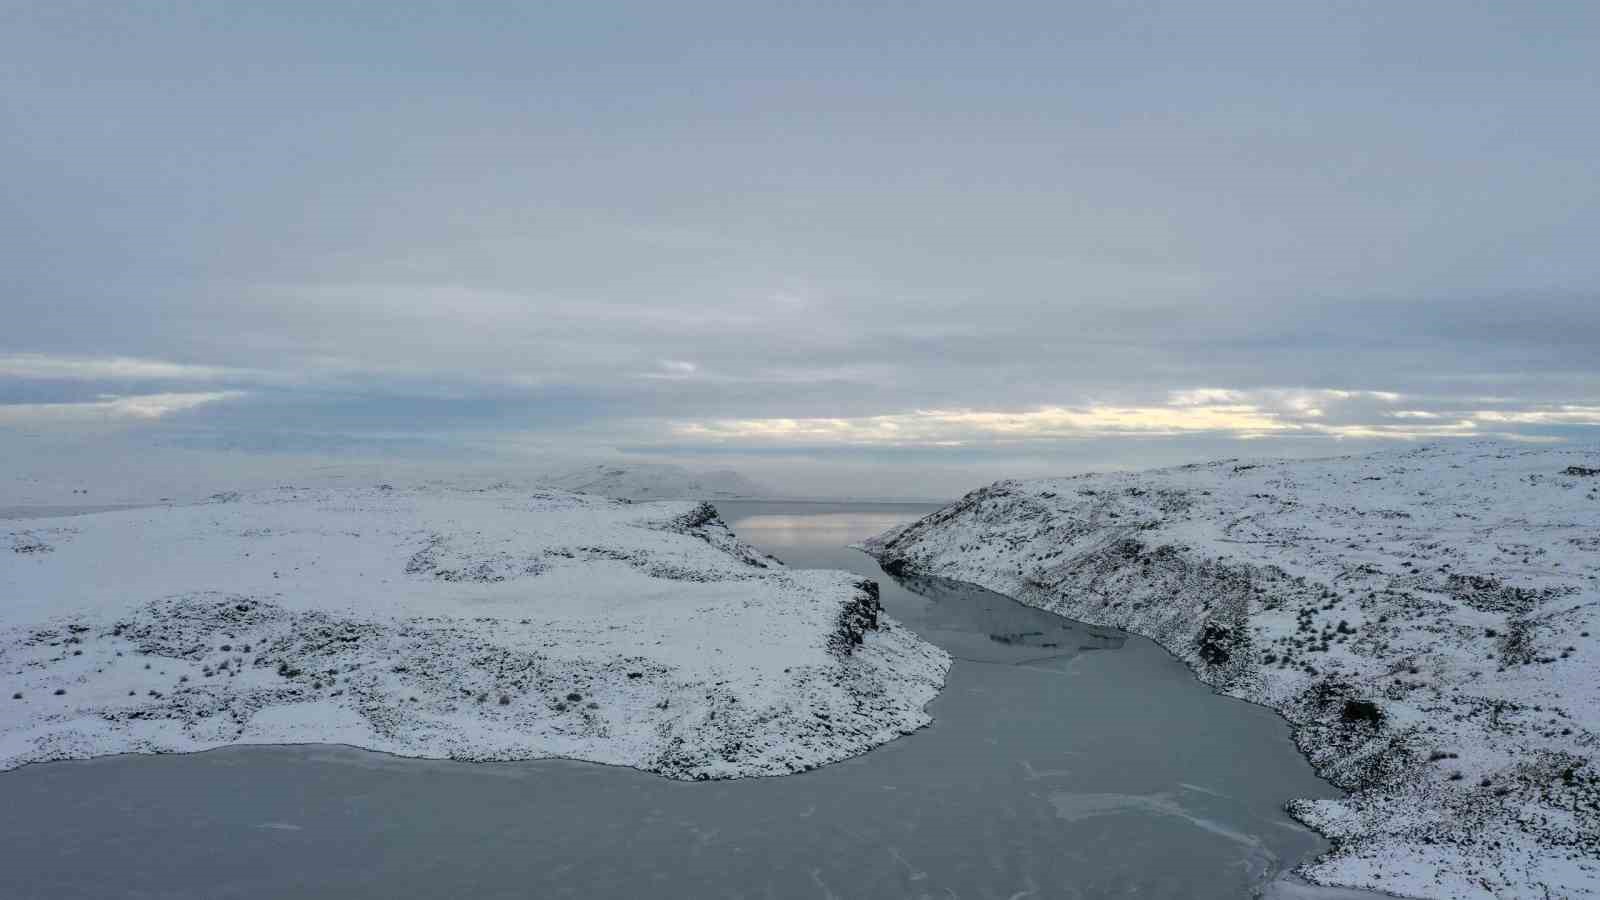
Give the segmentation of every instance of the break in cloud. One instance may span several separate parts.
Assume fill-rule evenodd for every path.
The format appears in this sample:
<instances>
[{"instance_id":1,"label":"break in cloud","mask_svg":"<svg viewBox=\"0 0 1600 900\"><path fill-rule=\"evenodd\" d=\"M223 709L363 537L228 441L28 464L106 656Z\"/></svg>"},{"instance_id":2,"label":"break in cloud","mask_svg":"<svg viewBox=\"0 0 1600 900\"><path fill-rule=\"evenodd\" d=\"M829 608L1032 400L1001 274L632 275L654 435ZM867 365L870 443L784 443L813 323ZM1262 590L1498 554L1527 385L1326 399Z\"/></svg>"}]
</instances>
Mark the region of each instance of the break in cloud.
<instances>
[{"instance_id":1,"label":"break in cloud","mask_svg":"<svg viewBox=\"0 0 1600 900\"><path fill-rule=\"evenodd\" d=\"M780 444L923 445L949 446L1015 444L1039 441L1127 436L1170 437L1199 434L1220 435L1240 440L1260 440L1289 434L1371 439L1413 440L1448 437L1499 438L1513 440L1559 440L1519 431L1517 425L1556 425L1600 427L1600 405L1565 405L1553 408L1423 410L1398 408L1406 398L1396 393L1335 390L1262 390L1201 389L1175 392L1166 404L1145 406L1090 404L1077 407L1056 406L1013 412L966 409L930 410L855 418L766 418L687 423L676 427L677 433L687 439L725 442L764 441Z\"/></svg>"},{"instance_id":2,"label":"break in cloud","mask_svg":"<svg viewBox=\"0 0 1600 900\"><path fill-rule=\"evenodd\" d=\"M1181 3L1101 6L926 4L914 12L685 3L481 10L276 5L219 12L61 4L14 7L0 33L0 86L7 115L0 347L0 448L56 441L333 452L615 455L725 466L813 492L951 494L993 477L1241 454L1313 454L1460 437L1593 442L1600 431L1600 127L1591 120L1600 13L1581 5Z\"/></svg>"},{"instance_id":3,"label":"break in cloud","mask_svg":"<svg viewBox=\"0 0 1600 900\"><path fill-rule=\"evenodd\" d=\"M145 394L125 397L102 395L93 400L67 403L0 404L0 425L36 426L102 424L158 420L171 414L194 409L203 405L239 396L238 392L219 391L215 392Z\"/></svg>"}]
</instances>

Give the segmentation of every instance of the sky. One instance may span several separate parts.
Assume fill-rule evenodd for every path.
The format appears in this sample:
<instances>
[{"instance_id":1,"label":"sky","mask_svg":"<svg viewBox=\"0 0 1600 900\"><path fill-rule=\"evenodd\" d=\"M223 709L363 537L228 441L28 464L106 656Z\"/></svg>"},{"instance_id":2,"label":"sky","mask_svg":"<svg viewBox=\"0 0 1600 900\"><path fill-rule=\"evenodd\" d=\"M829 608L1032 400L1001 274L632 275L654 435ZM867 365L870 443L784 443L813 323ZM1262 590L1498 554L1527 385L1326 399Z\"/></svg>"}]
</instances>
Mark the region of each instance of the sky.
<instances>
[{"instance_id":1,"label":"sky","mask_svg":"<svg viewBox=\"0 0 1600 900\"><path fill-rule=\"evenodd\" d=\"M0 3L0 456L128 463L180 452L248 462L362 458L521 461L557 456L735 469L788 492L844 496L952 496L995 478L1177 463L1227 456L1321 456L1442 439L1600 442L1600 5L1585 2L845 3L15 3Z\"/></svg>"}]
</instances>

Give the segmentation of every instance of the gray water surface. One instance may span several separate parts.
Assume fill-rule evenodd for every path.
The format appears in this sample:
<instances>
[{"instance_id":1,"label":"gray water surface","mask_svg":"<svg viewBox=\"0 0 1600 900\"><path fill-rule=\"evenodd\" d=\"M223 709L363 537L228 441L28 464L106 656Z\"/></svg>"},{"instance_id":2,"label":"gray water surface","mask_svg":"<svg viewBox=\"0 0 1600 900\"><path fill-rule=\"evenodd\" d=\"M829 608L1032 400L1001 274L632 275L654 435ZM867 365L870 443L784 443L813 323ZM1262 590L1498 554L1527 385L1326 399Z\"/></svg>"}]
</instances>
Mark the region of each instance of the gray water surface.
<instances>
[{"instance_id":1,"label":"gray water surface","mask_svg":"<svg viewBox=\"0 0 1600 900\"><path fill-rule=\"evenodd\" d=\"M131 756L30 766L0 777L0 897L936 897L940 898L1101 897L1239 898L1251 895L1277 872L1325 846L1280 809L1289 797L1333 795L1295 751L1284 723L1266 710L1212 694L1172 657L1146 639L1065 620L969 585L890 578L846 544L931 510L923 505L718 502L739 535L795 565L842 568L878 578L889 614L956 656L944 693L929 707L935 725L862 756L796 776L707 783L676 782L635 771L567 761L477 764L413 760L337 747L240 747L189 755Z\"/></svg>"}]
</instances>

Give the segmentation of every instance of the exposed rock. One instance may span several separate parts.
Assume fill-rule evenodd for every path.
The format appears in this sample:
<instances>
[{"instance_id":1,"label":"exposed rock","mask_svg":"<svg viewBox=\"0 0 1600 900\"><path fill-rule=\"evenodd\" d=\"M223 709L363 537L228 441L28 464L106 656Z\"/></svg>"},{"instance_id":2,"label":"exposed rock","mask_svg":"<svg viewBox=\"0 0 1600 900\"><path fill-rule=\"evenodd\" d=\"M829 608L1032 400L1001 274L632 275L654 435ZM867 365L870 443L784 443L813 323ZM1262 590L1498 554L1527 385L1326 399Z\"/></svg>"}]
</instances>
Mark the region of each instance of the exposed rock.
<instances>
[{"instance_id":1,"label":"exposed rock","mask_svg":"<svg viewBox=\"0 0 1600 900\"><path fill-rule=\"evenodd\" d=\"M1230 627L1213 622L1207 622L1197 640L1197 649L1200 659L1209 665L1216 666L1224 665L1232 659L1236 645L1244 643L1243 636L1234 632Z\"/></svg>"},{"instance_id":2,"label":"exposed rock","mask_svg":"<svg viewBox=\"0 0 1600 900\"><path fill-rule=\"evenodd\" d=\"M839 613L837 630L830 638L830 649L837 654L848 654L864 642L868 632L879 630L879 617L882 611L879 587L875 581L864 580L856 583L857 593L850 603L846 604Z\"/></svg>"},{"instance_id":3,"label":"exposed rock","mask_svg":"<svg viewBox=\"0 0 1600 900\"><path fill-rule=\"evenodd\" d=\"M1371 701L1350 699L1345 701L1341 714L1341 719L1347 723L1365 722L1375 725L1381 725L1383 721L1383 715L1377 704Z\"/></svg>"}]
</instances>

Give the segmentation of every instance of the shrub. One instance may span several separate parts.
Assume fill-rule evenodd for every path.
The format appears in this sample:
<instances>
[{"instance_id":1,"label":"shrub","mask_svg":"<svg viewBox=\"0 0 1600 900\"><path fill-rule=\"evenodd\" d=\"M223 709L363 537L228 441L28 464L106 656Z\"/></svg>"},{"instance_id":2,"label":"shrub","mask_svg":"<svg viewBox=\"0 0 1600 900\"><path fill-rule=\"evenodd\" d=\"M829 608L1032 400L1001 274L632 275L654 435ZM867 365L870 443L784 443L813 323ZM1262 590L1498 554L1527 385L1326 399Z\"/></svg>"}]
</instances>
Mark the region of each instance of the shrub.
<instances>
[{"instance_id":1,"label":"shrub","mask_svg":"<svg viewBox=\"0 0 1600 900\"><path fill-rule=\"evenodd\" d=\"M1380 708L1372 701L1349 699L1345 703L1341 711L1341 719L1346 722L1353 722L1364 721L1377 725L1382 723L1383 714Z\"/></svg>"}]
</instances>

